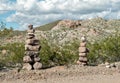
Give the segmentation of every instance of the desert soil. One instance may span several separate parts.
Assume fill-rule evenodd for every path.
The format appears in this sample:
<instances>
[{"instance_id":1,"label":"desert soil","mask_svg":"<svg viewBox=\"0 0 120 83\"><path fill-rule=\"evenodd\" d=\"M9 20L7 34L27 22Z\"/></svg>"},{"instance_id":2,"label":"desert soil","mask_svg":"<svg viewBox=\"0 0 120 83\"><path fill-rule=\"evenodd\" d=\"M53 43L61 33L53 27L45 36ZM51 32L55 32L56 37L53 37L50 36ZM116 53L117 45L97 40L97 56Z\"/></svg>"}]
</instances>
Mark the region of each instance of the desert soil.
<instances>
[{"instance_id":1,"label":"desert soil","mask_svg":"<svg viewBox=\"0 0 120 83\"><path fill-rule=\"evenodd\" d=\"M29 71L24 70L14 69L7 71L5 71L1 70L0 73L0 83L120 83L120 69L118 68L107 68L104 66L87 66L83 67L78 65L72 65L70 66L59 66L46 69L37 70L33 70Z\"/></svg>"}]
</instances>

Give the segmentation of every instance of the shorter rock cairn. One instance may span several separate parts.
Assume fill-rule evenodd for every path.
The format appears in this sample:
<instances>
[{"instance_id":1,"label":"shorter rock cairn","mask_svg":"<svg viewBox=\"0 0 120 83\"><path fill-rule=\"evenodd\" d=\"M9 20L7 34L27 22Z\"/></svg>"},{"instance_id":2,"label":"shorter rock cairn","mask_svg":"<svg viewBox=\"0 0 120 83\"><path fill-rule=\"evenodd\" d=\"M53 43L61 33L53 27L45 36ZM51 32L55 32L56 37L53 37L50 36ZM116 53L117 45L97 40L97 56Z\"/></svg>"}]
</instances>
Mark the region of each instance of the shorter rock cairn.
<instances>
[{"instance_id":1,"label":"shorter rock cairn","mask_svg":"<svg viewBox=\"0 0 120 83\"><path fill-rule=\"evenodd\" d=\"M81 41L79 49L79 60L77 62L78 64L83 66L87 65L87 60L88 62L87 55L88 51L89 52L87 48L86 47L86 39L83 35L83 37L81 37Z\"/></svg>"},{"instance_id":2,"label":"shorter rock cairn","mask_svg":"<svg viewBox=\"0 0 120 83\"><path fill-rule=\"evenodd\" d=\"M33 25L29 25L28 27L29 29L27 31L27 35L25 45L25 56L23 58L23 63L24 61L23 68L23 69L32 70L33 69L37 70L42 68L42 64L40 63L39 52L41 48L41 46L39 44L39 40L37 39L35 39L35 35L34 34L35 30L33 29Z\"/></svg>"}]
</instances>

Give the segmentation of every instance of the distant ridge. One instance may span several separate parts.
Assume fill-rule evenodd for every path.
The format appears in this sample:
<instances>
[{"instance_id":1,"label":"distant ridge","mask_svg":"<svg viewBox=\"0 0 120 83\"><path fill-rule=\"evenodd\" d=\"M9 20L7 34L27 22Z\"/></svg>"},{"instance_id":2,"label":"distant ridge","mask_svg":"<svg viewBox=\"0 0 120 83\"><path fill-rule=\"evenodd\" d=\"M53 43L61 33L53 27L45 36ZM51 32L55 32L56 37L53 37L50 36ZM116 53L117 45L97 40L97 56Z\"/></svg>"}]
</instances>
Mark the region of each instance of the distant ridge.
<instances>
[{"instance_id":1,"label":"distant ridge","mask_svg":"<svg viewBox=\"0 0 120 83\"><path fill-rule=\"evenodd\" d=\"M60 22L62 20L58 20L44 25L42 26L36 27L36 30L46 31L50 30Z\"/></svg>"}]
</instances>

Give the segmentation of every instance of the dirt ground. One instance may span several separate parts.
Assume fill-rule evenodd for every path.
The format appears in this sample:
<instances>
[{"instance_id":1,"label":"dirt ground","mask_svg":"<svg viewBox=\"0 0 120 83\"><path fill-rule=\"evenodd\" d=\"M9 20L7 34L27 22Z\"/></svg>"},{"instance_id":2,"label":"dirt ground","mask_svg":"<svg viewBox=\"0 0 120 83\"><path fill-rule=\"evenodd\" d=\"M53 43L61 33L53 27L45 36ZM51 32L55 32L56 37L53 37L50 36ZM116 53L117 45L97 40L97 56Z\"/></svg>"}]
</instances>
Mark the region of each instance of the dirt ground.
<instances>
[{"instance_id":1,"label":"dirt ground","mask_svg":"<svg viewBox=\"0 0 120 83\"><path fill-rule=\"evenodd\" d=\"M107 68L104 66L84 66L84 67L77 65L72 65L67 67L65 66L59 66L46 69L38 70L33 70L29 71L23 70L19 71L19 69L14 69L7 71L0 71L0 83L120 83L120 69L118 68Z\"/></svg>"}]
</instances>

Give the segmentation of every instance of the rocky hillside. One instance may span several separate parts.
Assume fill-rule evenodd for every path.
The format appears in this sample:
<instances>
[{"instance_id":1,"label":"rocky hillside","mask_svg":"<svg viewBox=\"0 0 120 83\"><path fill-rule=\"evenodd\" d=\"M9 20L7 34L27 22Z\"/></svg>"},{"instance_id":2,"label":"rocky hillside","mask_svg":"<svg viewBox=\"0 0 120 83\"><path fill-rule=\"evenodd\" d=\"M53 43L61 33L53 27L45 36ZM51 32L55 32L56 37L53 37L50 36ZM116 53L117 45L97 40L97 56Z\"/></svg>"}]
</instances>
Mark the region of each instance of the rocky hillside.
<instances>
[{"instance_id":1,"label":"rocky hillside","mask_svg":"<svg viewBox=\"0 0 120 83\"><path fill-rule=\"evenodd\" d=\"M110 35L112 35L118 32L119 34L120 28L120 20L107 20L100 18L93 18L95 19L80 20L82 21L78 20L80 21L72 20L65 20L59 21L57 25L52 28L51 30L47 31L36 31L36 33L37 37L41 38L41 37L46 39L50 42L60 44L60 45L67 44L71 42L80 40L80 37L84 35L87 37L88 41L90 41L94 42L95 40L98 41Z\"/></svg>"},{"instance_id":2,"label":"rocky hillside","mask_svg":"<svg viewBox=\"0 0 120 83\"><path fill-rule=\"evenodd\" d=\"M41 48L40 54L41 60L45 67L55 66L56 65L76 63L78 58L78 52L79 44L81 36L85 35L87 38L88 42L87 47L88 47L90 51L88 56L89 62L91 65L95 65L106 62L106 61L111 62L120 61L120 51L119 53L120 47L120 36L119 38L120 30L120 20L107 20L100 18L93 18L95 19L79 20L81 21L73 20L64 20L60 21L56 24L52 23L52 25L52 26L55 25L54 27L49 27L48 25L51 25L51 23L41 27L45 27L52 28L49 30L45 28L45 30L39 30L41 29L37 28L35 34L37 39L39 39L41 44L42 50ZM9 66L9 63L16 63L16 64L11 66L17 66L15 65L19 62L23 63L22 62L22 61L24 54L24 45L26 36L26 32L22 32L24 33L17 33L16 35L12 33L12 36L8 35L0 37L0 57L7 56L4 58L0 58L0 66L2 67L5 65ZM111 35L115 35L116 36L111 36ZM116 34L117 32L117 36Z\"/></svg>"},{"instance_id":3,"label":"rocky hillside","mask_svg":"<svg viewBox=\"0 0 120 83\"><path fill-rule=\"evenodd\" d=\"M110 35L112 35L116 33L117 31L119 34L120 28L120 20L107 20L100 18L94 18L94 19L78 20L65 20L59 21L61 20L54 22L50 23L36 28L36 35L39 39L44 38L46 39L51 43L57 44L56 43L59 45L69 44L71 42L75 41L79 41L81 36L85 35L87 37L88 41L93 41L91 42L98 41L99 41L104 38ZM24 42L25 38L24 36L26 35L25 32L24 34L12 37L9 37L1 39L2 44L3 43L21 42ZM3 39L3 42L2 41ZM4 42L5 41L7 42Z\"/></svg>"}]
</instances>

